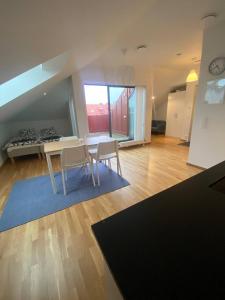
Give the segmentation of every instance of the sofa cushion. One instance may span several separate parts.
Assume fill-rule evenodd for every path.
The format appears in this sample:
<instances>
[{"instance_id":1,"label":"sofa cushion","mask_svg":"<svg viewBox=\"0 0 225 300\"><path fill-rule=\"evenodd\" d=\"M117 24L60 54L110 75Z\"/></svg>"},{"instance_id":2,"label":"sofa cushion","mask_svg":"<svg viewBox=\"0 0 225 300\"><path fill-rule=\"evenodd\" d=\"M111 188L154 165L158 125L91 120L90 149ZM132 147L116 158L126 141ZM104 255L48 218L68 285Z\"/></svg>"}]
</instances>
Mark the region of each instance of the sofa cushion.
<instances>
[{"instance_id":1,"label":"sofa cushion","mask_svg":"<svg viewBox=\"0 0 225 300\"><path fill-rule=\"evenodd\" d=\"M36 134L34 129L32 128L28 128L26 129L20 129L19 132L19 137L20 137L24 140L32 140L36 139Z\"/></svg>"},{"instance_id":2,"label":"sofa cushion","mask_svg":"<svg viewBox=\"0 0 225 300\"><path fill-rule=\"evenodd\" d=\"M40 137L41 139L45 139L49 137L56 136L56 134L57 136L56 131L54 127L48 127L50 128L45 128L40 130Z\"/></svg>"},{"instance_id":3,"label":"sofa cushion","mask_svg":"<svg viewBox=\"0 0 225 300\"><path fill-rule=\"evenodd\" d=\"M51 135L53 136L42 137L41 140L44 141L54 140L58 140L63 136L57 135Z\"/></svg>"}]
</instances>

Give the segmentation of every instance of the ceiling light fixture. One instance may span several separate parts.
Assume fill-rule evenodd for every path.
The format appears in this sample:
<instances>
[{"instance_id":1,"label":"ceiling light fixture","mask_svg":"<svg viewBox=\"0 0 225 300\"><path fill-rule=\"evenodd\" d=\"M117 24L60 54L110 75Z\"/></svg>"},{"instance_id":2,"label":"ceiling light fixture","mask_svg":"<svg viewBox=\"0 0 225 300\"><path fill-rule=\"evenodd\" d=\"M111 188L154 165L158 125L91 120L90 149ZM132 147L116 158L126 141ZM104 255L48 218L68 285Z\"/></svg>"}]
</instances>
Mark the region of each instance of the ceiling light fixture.
<instances>
[{"instance_id":1,"label":"ceiling light fixture","mask_svg":"<svg viewBox=\"0 0 225 300\"><path fill-rule=\"evenodd\" d=\"M152 100L155 100L156 97L154 96L152 96Z\"/></svg>"},{"instance_id":2,"label":"ceiling light fixture","mask_svg":"<svg viewBox=\"0 0 225 300\"><path fill-rule=\"evenodd\" d=\"M190 71L186 79L186 81L187 83L197 81L198 80L198 76L195 70L194 69Z\"/></svg>"},{"instance_id":3,"label":"ceiling light fixture","mask_svg":"<svg viewBox=\"0 0 225 300\"><path fill-rule=\"evenodd\" d=\"M137 46L137 50L140 50L148 48L146 47L148 46L144 44L140 44L142 45Z\"/></svg>"},{"instance_id":4,"label":"ceiling light fixture","mask_svg":"<svg viewBox=\"0 0 225 300\"><path fill-rule=\"evenodd\" d=\"M48 94L45 92L42 94L45 96Z\"/></svg>"}]
</instances>

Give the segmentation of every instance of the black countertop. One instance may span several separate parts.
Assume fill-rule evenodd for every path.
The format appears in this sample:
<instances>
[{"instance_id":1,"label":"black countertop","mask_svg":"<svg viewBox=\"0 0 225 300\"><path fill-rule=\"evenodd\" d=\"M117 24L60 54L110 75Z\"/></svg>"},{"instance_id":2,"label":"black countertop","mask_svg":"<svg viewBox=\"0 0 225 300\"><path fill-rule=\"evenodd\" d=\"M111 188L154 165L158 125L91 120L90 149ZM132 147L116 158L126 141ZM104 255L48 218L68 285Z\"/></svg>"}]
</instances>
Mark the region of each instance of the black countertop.
<instances>
[{"instance_id":1,"label":"black countertop","mask_svg":"<svg viewBox=\"0 0 225 300\"><path fill-rule=\"evenodd\" d=\"M93 231L108 265L124 299L133 299L137 300L148 299L225 299L225 194L217 191L210 186L225 176L225 161L166 190L124 210L92 226Z\"/></svg>"}]
</instances>

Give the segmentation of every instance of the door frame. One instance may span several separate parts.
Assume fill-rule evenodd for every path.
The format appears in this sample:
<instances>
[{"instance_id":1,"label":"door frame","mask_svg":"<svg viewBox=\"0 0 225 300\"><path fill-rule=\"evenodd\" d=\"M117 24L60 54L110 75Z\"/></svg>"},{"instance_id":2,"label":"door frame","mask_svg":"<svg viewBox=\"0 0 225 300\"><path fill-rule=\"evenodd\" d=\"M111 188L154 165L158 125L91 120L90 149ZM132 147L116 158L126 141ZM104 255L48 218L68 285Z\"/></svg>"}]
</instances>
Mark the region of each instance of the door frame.
<instances>
[{"instance_id":1,"label":"door frame","mask_svg":"<svg viewBox=\"0 0 225 300\"><path fill-rule=\"evenodd\" d=\"M107 91L108 105L109 124L109 136L112 137L112 128L111 117L110 100L110 87L113 88L113 87L124 88L134 88L135 90L135 86L133 85L122 85L118 84L96 83L89 83L87 82L83 83L83 88L86 86L84 85L95 86L103 86L107 87ZM126 141L128 140L120 140L120 142ZM86 99L85 100L86 102Z\"/></svg>"}]
</instances>

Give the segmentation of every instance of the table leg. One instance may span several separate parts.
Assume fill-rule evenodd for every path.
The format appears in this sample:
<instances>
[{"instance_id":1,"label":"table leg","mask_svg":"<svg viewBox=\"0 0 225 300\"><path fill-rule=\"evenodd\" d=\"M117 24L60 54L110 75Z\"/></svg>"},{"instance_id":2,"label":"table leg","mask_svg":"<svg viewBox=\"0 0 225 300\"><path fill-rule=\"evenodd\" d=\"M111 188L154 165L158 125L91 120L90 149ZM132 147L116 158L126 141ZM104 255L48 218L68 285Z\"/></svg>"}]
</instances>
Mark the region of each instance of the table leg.
<instances>
[{"instance_id":1,"label":"table leg","mask_svg":"<svg viewBox=\"0 0 225 300\"><path fill-rule=\"evenodd\" d=\"M15 164L15 160L12 156L10 159L12 164Z\"/></svg>"},{"instance_id":2,"label":"table leg","mask_svg":"<svg viewBox=\"0 0 225 300\"><path fill-rule=\"evenodd\" d=\"M47 153L46 152L46 157L48 166L49 172L50 177L53 191L56 194L57 193L57 189L55 180L53 170L51 159L51 155L50 155Z\"/></svg>"}]
</instances>

